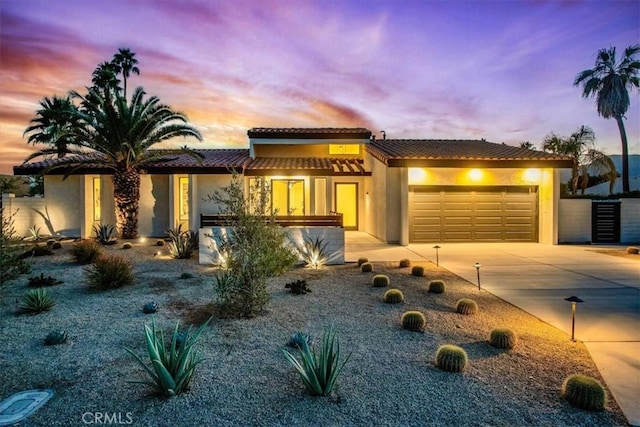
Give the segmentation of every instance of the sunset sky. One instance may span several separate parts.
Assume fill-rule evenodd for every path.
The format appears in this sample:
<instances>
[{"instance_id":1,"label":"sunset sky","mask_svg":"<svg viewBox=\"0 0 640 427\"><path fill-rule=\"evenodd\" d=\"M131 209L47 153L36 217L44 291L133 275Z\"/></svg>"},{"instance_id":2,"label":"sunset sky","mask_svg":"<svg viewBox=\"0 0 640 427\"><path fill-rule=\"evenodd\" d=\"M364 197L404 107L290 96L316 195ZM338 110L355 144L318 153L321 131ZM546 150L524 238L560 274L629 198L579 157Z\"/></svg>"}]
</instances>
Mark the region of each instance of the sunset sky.
<instances>
[{"instance_id":1,"label":"sunset sky","mask_svg":"<svg viewBox=\"0 0 640 427\"><path fill-rule=\"evenodd\" d=\"M581 91L572 85L576 73L594 65L596 50L615 45L619 51L640 41L640 3L636 1L459 1L365 0L361 1L183 0L0 0L0 173L8 173L33 150L22 136L43 96L64 95L71 89L84 91L97 64L110 59L119 47L128 47L137 54L141 74L130 79L129 87L140 85L177 110L183 111L204 136L204 142L177 139L175 145L189 144L195 148L247 147L247 129L254 127L367 127L375 133L385 129L388 138L479 138L516 145L527 140L537 146L550 131L567 136L583 123L594 128L599 148L609 154L620 153L620 140L615 121L598 117L593 100L581 99ZM640 96L634 92L626 123L631 153L640 153Z\"/></svg>"}]
</instances>

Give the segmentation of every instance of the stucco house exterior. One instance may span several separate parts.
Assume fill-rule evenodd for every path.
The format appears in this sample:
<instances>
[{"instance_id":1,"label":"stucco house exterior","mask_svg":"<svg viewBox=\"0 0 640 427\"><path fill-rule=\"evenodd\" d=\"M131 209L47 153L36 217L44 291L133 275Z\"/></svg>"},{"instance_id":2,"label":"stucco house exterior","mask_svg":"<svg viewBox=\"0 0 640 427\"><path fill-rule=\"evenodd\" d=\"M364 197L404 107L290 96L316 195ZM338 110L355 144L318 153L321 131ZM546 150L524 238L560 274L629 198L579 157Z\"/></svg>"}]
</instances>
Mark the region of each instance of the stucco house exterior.
<instances>
[{"instance_id":1,"label":"stucco house exterior","mask_svg":"<svg viewBox=\"0 0 640 427\"><path fill-rule=\"evenodd\" d=\"M341 213L343 229L364 231L385 242L405 245L413 243L488 241L558 243L559 170L571 167L571 159L559 155L478 140L410 140L376 139L369 130L362 128L254 128L248 131L249 148L198 150L205 157L201 163L186 155L172 157L147 169L142 178L139 220L139 234L145 236L164 236L167 229L178 224L194 230L200 228L201 215L217 214L220 208L205 197L228 184L234 171L242 175L247 189L258 180L269 183L273 208L279 215L309 217ZM94 224L115 224L111 179L106 170L80 170L63 180L64 168L44 174L45 196L42 200L54 232L68 236L89 237ZM14 167L14 175L26 175L40 173L65 158L33 162Z\"/></svg>"}]
</instances>

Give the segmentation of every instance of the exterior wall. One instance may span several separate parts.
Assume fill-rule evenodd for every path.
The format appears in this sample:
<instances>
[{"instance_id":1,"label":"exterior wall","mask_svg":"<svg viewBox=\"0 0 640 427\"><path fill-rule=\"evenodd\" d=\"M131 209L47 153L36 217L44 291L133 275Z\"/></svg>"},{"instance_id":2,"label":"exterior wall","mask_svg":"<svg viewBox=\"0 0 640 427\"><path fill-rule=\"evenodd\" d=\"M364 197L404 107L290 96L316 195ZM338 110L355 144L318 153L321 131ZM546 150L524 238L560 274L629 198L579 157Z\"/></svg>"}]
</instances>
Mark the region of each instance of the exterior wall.
<instances>
[{"instance_id":1,"label":"exterior wall","mask_svg":"<svg viewBox=\"0 0 640 427\"><path fill-rule=\"evenodd\" d=\"M46 215L46 200L42 197L15 197L15 195L10 193L2 194L2 205L5 216L13 214L14 226L16 236L27 237L30 235L29 228L33 227L40 228L40 234L55 234L56 230L48 227L46 222L42 216L36 212L41 212Z\"/></svg>"},{"instance_id":2,"label":"exterior wall","mask_svg":"<svg viewBox=\"0 0 640 427\"><path fill-rule=\"evenodd\" d=\"M363 158L365 151L364 145L360 144L360 153L356 155L340 154L330 154L329 149L329 144L342 145L341 141L330 141L324 144L288 144L284 143L269 145L257 145L253 146L253 157L273 157L286 158L319 157L323 158L332 157L346 157Z\"/></svg>"},{"instance_id":3,"label":"exterior wall","mask_svg":"<svg viewBox=\"0 0 640 427\"><path fill-rule=\"evenodd\" d=\"M220 213L220 206L213 202L208 200L207 196L212 195L217 190L229 185L232 178L231 174L223 175L192 175L193 189L191 195L191 211L197 216L192 223L191 228L195 230L200 227L199 220L200 213L209 214L216 214Z\"/></svg>"},{"instance_id":4,"label":"exterior wall","mask_svg":"<svg viewBox=\"0 0 640 427\"><path fill-rule=\"evenodd\" d=\"M169 220L169 175L141 175L141 181L139 211L138 230L140 236L157 237L162 237L166 236L166 230L171 227ZM113 200L112 194L110 199Z\"/></svg>"},{"instance_id":5,"label":"exterior wall","mask_svg":"<svg viewBox=\"0 0 640 427\"><path fill-rule=\"evenodd\" d=\"M345 240L344 229L335 227L310 227L306 228L284 228L289 235L290 242L297 248L303 247L305 237L314 240L319 237L328 243L326 250L330 254L328 264L344 264L344 248ZM220 265L222 262L217 248L220 241L220 236L228 232L226 227L199 228L199 264Z\"/></svg>"},{"instance_id":6,"label":"exterior wall","mask_svg":"<svg viewBox=\"0 0 640 427\"><path fill-rule=\"evenodd\" d=\"M640 199L630 199L626 198L621 200L621 243L634 244L640 243Z\"/></svg>"},{"instance_id":7,"label":"exterior wall","mask_svg":"<svg viewBox=\"0 0 640 427\"><path fill-rule=\"evenodd\" d=\"M558 243L583 243L591 242L592 226L592 203L590 199L559 199L559 232Z\"/></svg>"},{"instance_id":8,"label":"exterior wall","mask_svg":"<svg viewBox=\"0 0 640 427\"><path fill-rule=\"evenodd\" d=\"M386 190L387 180L386 176L389 169L380 162L375 160L371 161L371 157L367 156L365 162L370 161L369 167L372 172L372 176L369 180L365 180L365 202L363 211L365 216L364 226L364 230L375 237L386 242L387 220L386 210L387 204L387 194Z\"/></svg>"}]
</instances>

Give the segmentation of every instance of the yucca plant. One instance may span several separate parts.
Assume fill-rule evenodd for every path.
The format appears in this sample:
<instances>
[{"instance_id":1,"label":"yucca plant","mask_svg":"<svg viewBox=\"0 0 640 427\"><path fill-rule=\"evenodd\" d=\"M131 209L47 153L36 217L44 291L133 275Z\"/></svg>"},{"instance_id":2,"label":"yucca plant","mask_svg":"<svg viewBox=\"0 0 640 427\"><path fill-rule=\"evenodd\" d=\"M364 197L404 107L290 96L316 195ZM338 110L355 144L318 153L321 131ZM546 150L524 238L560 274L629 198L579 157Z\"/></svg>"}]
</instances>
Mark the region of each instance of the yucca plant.
<instances>
[{"instance_id":1,"label":"yucca plant","mask_svg":"<svg viewBox=\"0 0 640 427\"><path fill-rule=\"evenodd\" d=\"M318 353L315 348L311 349L306 340L301 340L301 345L298 349L302 362L300 362L287 350L283 348L283 353L290 364L296 369L300 376L307 391L314 396L326 396L330 394L334 387L337 379L351 356L351 353L340 363L340 348L339 341L333 328L329 328L324 334L323 339L323 343Z\"/></svg>"},{"instance_id":2,"label":"yucca plant","mask_svg":"<svg viewBox=\"0 0 640 427\"><path fill-rule=\"evenodd\" d=\"M192 230L182 231L182 223L177 228L166 230L170 240L168 246L169 254L175 259L187 259L191 257L194 251L198 249L198 235Z\"/></svg>"},{"instance_id":3,"label":"yucca plant","mask_svg":"<svg viewBox=\"0 0 640 427\"><path fill-rule=\"evenodd\" d=\"M47 290L42 288L28 290L24 295L20 310L24 313L35 314L50 310L55 305L55 301L50 296Z\"/></svg>"},{"instance_id":4,"label":"yucca plant","mask_svg":"<svg viewBox=\"0 0 640 427\"><path fill-rule=\"evenodd\" d=\"M102 253L102 249L100 245L93 241L89 240L83 240L73 245L71 249L71 253L77 263L82 264L90 264Z\"/></svg>"},{"instance_id":5,"label":"yucca plant","mask_svg":"<svg viewBox=\"0 0 640 427\"><path fill-rule=\"evenodd\" d=\"M305 235L303 247L298 249L299 254L306 266L307 267L316 269L325 265L328 261L329 255L328 257L327 250L328 242L325 242L324 239L319 236L313 239Z\"/></svg>"},{"instance_id":6,"label":"yucca plant","mask_svg":"<svg viewBox=\"0 0 640 427\"><path fill-rule=\"evenodd\" d=\"M180 345L178 344L179 338L179 321L175 327L170 342L165 342L164 332L156 330L155 319L152 319L152 326L144 325L145 337L148 354L151 362L151 367L147 366L143 360L129 348L125 348L145 370L152 380L130 380L129 382L149 385L164 396L171 397L186 391L194 374L196 366L203 361L198 355L194 346L199 341L200 337L212 318L210 318L191 335L191 326L186 332Z\"/></svg>"},{"instance_id":7,"label":"yucca plant","mask_svg":"<svg viewBox=\"0 0 640 427\"><path fill-rule=\"evenodd\" d=\"M117 239L115 226L108 224L102 224L93 226L93 231L98 242L103 245L112 245L116 243L118 239Z\"/></svg>"}]
</instances>

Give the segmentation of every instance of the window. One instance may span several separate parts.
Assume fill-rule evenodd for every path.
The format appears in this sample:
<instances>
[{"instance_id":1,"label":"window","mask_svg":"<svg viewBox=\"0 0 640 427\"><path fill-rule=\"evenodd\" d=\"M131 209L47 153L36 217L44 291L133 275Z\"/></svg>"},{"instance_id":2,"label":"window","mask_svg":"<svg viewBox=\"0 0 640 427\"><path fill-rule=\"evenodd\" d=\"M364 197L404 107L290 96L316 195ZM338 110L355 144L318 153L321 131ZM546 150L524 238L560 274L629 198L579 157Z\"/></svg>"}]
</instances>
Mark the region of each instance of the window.
<instances>
[{"instance_id":1,"label":"window","mask_svg":"<svg viewBox=\"0 0 640 427\"><path fill-rule=\"evenodd\" d=\"M101 179L101 177L93 178L93 217L94 221L101 221Z\"/></svg>"},{"instance_id":2,"label":"window","mask_svg":"<svg viewBox=\"0 0 640 427\"><path fill-rule=\"evenodd\" d=\"M344 154L355 155L360 154L360 144L329 144L329 154Z\"/></svg>"},{"instance_id":3,"label":"window","mask_svg":"<svg viewBox=\"0 0 640 427\"><path fill-rule=\"evenodd\" d=\"M327 178L314 178L314 215L327 215Z\"/></svg>"},{"instance_id":4,"label":"window","mask_svg":"<svg viewBox=\"0 0 640 427\"><path fill-rule=\"evenodd\" d=\"M189 177L179 177L179 218L182 222L188 220L189 214Z\"/></svg>"},{"instance_id":5,"label":"window","mask_svg":"<svg viewBox=\"0 0 640 427\"><path fill-rule=\"evenodd\" d=\"M304 185L304 180L271 180L272 210L278 215L305 215L305 205L304 200L305 196Z\"/></svg>"}]
</instances>

